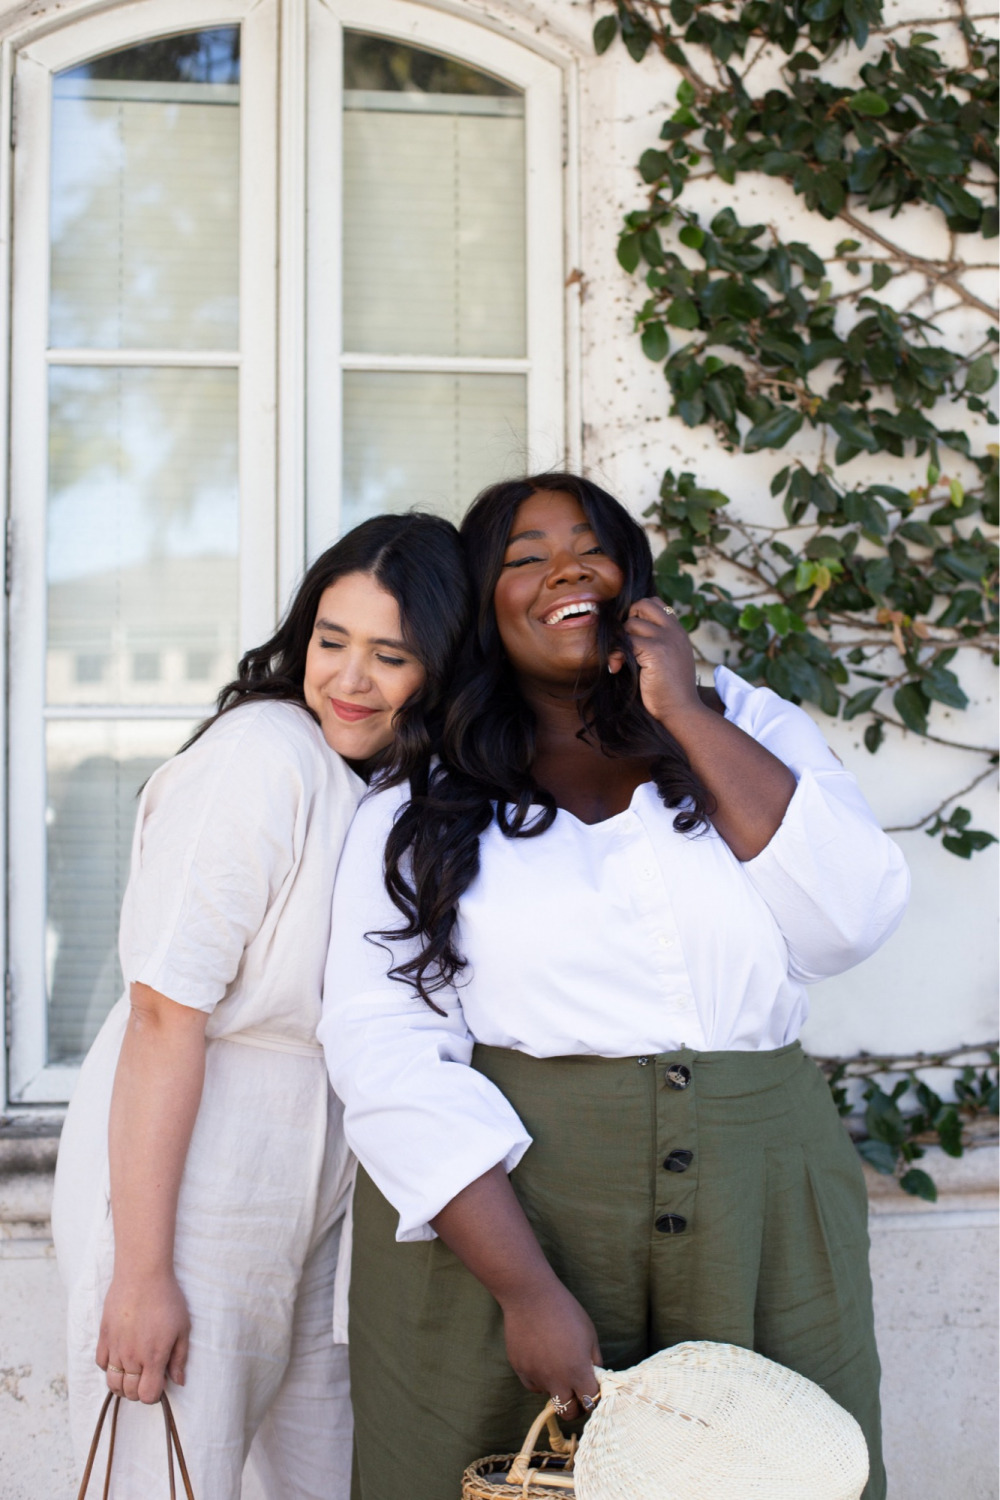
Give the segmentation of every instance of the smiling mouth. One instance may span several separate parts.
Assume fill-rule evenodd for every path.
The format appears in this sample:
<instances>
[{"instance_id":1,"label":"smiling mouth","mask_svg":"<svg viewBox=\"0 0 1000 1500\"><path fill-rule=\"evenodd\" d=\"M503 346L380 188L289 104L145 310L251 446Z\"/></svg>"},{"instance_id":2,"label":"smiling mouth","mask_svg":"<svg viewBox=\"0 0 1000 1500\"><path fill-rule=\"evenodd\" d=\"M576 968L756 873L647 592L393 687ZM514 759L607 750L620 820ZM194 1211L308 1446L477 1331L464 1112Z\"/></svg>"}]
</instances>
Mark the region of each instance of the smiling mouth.
<instances>
[{"instance_id":1,"label":"smiling mouth","mask_svg":"<svg viewBox=\"0 0 1000 1500\"><path fill-rule=\"evenodd\" d=\"M330 702L336 716L345 722L354 723L362 721L377 713L377 709L369 708L339 700L331 698Z\"/></svg>"},{"instance_id":2,"label":"smiling mouth","mask_svg":"<svg viewBox=\"0 0 1000 1500\"><path fill-rule=\"evenodd\" d=\"M599 612L597 603L593 601L572 601L558 607L543 617L542 623L548 626L556 625L568 620L582 619L591 616L596 616Z\"/></svg>"}]
</instances>

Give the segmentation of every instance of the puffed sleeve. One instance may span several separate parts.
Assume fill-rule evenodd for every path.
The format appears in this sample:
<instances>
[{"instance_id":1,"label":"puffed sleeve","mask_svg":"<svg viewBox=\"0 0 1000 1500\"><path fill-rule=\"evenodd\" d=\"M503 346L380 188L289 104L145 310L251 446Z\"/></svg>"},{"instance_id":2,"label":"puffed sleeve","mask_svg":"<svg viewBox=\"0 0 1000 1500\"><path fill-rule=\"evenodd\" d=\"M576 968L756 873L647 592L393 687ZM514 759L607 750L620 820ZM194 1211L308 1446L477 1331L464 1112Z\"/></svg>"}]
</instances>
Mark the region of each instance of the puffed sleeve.
<instances>
[{"instance_id":1,"label":"puffed sleeve","mask_svg":"<svg viewBox=\"0 0 1000 1500\"><path fill-rule=\"evenodd\" d=\"M716 686L726 706L727 717L783 761L795 775L797 786L780 827L763 851L742 868L771 911L789 947L790 974L808 985L842 972L865 960L887 940L903 917L909 895L909 874L901 851L880 827L854 779L830 750L816 725L804 711L765 688L753 688L724 667L716 670Z\"/></svg>"},{"instance_id":2,"label":"puffed sleeve","mask_svg":"<svg viewBox=\"0 0 1000 1500\"><path fill-rule=\"evenodd\" d=\"M443 1014L436 1013L405 983L387 978L388 970L416 950L402 943L379 944L365 933L398 928L403 920L387 896L382 878L384 845L403 795L396 789L370 795L357 812L343 850L334 893L331 943L324 984L323 1015L317 1034L323 1045L332 1084L345 1106L344 1124L348 1142L382 1193L399 1213L398 1241L434 1239L430 1221L461 1190L499 1162L512 1171L531 1141L515 1111L495 1086L469 1065L474 1043L454 988L433 996Z\"/></svg>"},{"instance_id":3,"label":"puffed sleeve","mask_svg":"<svg viewBox=\"0 0 1000 1500\"><path fill-rule=\"evenodd\" d=\"M194 745L165 764L151 778L142 795L133 844L131 875L122 906L120 949L124 981L144 983L182 1005L209 1012L222 1000L238 971L246 946L259 930L270 905L292 867L305 831L308 789L303 756L294 731L298 726L288 716L303 713L293 705L249 704L225 714Z\"/></svg>"}]
</instances>

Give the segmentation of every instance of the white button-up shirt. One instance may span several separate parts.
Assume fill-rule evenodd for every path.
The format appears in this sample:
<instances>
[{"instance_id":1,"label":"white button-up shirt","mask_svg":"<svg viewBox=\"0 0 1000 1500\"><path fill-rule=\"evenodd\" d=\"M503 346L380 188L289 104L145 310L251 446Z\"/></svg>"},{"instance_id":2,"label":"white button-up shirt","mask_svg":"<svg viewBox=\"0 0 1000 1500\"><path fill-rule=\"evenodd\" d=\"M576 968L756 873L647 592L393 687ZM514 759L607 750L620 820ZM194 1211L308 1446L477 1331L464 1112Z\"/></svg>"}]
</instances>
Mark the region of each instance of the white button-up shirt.
<instances>
[{"instance_id":1,"label":"white button-up shirt","mask_svg":"<svg viewBox=\"0 0 1000 1500\"><path fill-rule=\"evenodd\" d=\"M803 710L719 667L715 679L729 718L792 769L798 785L779 829L761 854L742 864L714 829L682 835L650 782L638 787L627 810L592 826L561 809L549 831L530 839L508 838L494 822L480 839L480 871L461 898L456 946L468 961L456 987L435 995L439 1016L405 984L387 979L389 966L415 951L403 943L380 946L364 934L402 922L383 889L381 851L403 795L399 790L371 795L358 809L338 870L320 1036L335 1089L345 1101L347 1139L381 1190L400 1212L399 1239L430 1238L429 1221L459 1190L501 1160L511 1170L531 1142L513 1109L492 1083L468 1066L475 1041L541 1057L588 1054L612 1057L654 1054L684 1046L698 1050L767 1050L795 1041L808 1012L805 985L848 969L873 953L897 926L907 902L909 881L902 853L880 828L856 785Z\"/></svg>"}]
</instances>

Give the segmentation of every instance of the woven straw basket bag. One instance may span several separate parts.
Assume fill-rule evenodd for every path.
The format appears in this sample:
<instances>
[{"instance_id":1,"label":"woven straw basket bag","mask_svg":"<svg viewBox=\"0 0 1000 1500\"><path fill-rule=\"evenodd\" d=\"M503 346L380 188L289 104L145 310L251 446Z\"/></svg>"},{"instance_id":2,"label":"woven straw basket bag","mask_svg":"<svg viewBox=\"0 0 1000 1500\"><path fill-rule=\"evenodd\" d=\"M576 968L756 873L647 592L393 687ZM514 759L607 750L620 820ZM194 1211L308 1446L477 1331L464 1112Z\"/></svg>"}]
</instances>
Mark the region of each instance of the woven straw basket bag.
<instances>
[{"instance_id":1,"label":"woven straw basket bag","mask_svg":"<svg viewBox=\"0 0 1000 1500\"><path fill-rule=\"evenodd\" d=\"M535 1422L519 1455L486 1459L468 1469L463 1480L462 1500L558 1500L754 1500L859 1500L869 1475L865 1440L856 1421L813 1382L747 1349L717 1343L689 1342L661 1351L628 1371L598 1371L602 1400L586 1425L577 1453L562 1436L556 1456L531 1452L543 1425L551 1419L551 1402Z\"/></svg>"}]
</instances>

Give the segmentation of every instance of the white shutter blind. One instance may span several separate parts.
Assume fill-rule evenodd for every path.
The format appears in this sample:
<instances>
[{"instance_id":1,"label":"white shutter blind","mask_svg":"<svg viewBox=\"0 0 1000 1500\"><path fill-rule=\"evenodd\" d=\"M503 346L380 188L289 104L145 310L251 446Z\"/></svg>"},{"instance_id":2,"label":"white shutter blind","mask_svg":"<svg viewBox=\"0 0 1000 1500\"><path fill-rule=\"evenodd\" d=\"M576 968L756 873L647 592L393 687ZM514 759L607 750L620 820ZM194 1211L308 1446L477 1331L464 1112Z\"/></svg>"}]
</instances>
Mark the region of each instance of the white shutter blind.
<instances>
[{"instance_id":1,"label":"white shutter blind","mask_svg":"<svg viewBox=\"0 0 1000 1500\"><path fill-rule=\"evenodd\" d=\"M236 348L238 311L238 86L67 78L55 81L53 107L51 314L50 342L56 347L223 349Z\"/></svg>"},{"instance_id":2,"label":"white shutter blind","mask_svg":"<svg viewBox=\"0 0 1000 1500\"><path fill-rule=\"evenodd\" d=\"M344 340L348 351L469 356L522 356L525 352L524 140L523 104L520 99L457 95L417 95L348 90L344 124Z\"/></svg>"},{"instance_id":3,"label":"white shutter blind","mask_svg":"<svg viewBox=\"0 0 1000 1500\"><path fill-rule=\"evenodd\" d=\"M345 455L343 525L345 531L369 515L385 511L401 512L413 507L429 509L457 522L475 494L489 482L524 471L525 377L520 375L371 372L351 371L344 377L344 441Z\"/></svg>"},{"instance_id":4,"label":"white shutter blind","mask_svg":"<svg viewBox=\"0 0 1000 1500\"><path fill-rule=\"evenodd\" d=\"M514 88L451 58L362 33L348 33L345 43L343 321L344 326L342 531L376 512L424 506L457 520L477 491L490 481L523 470L527 463L526 206L524 96Z\"/></svg>"}]
</instances>

